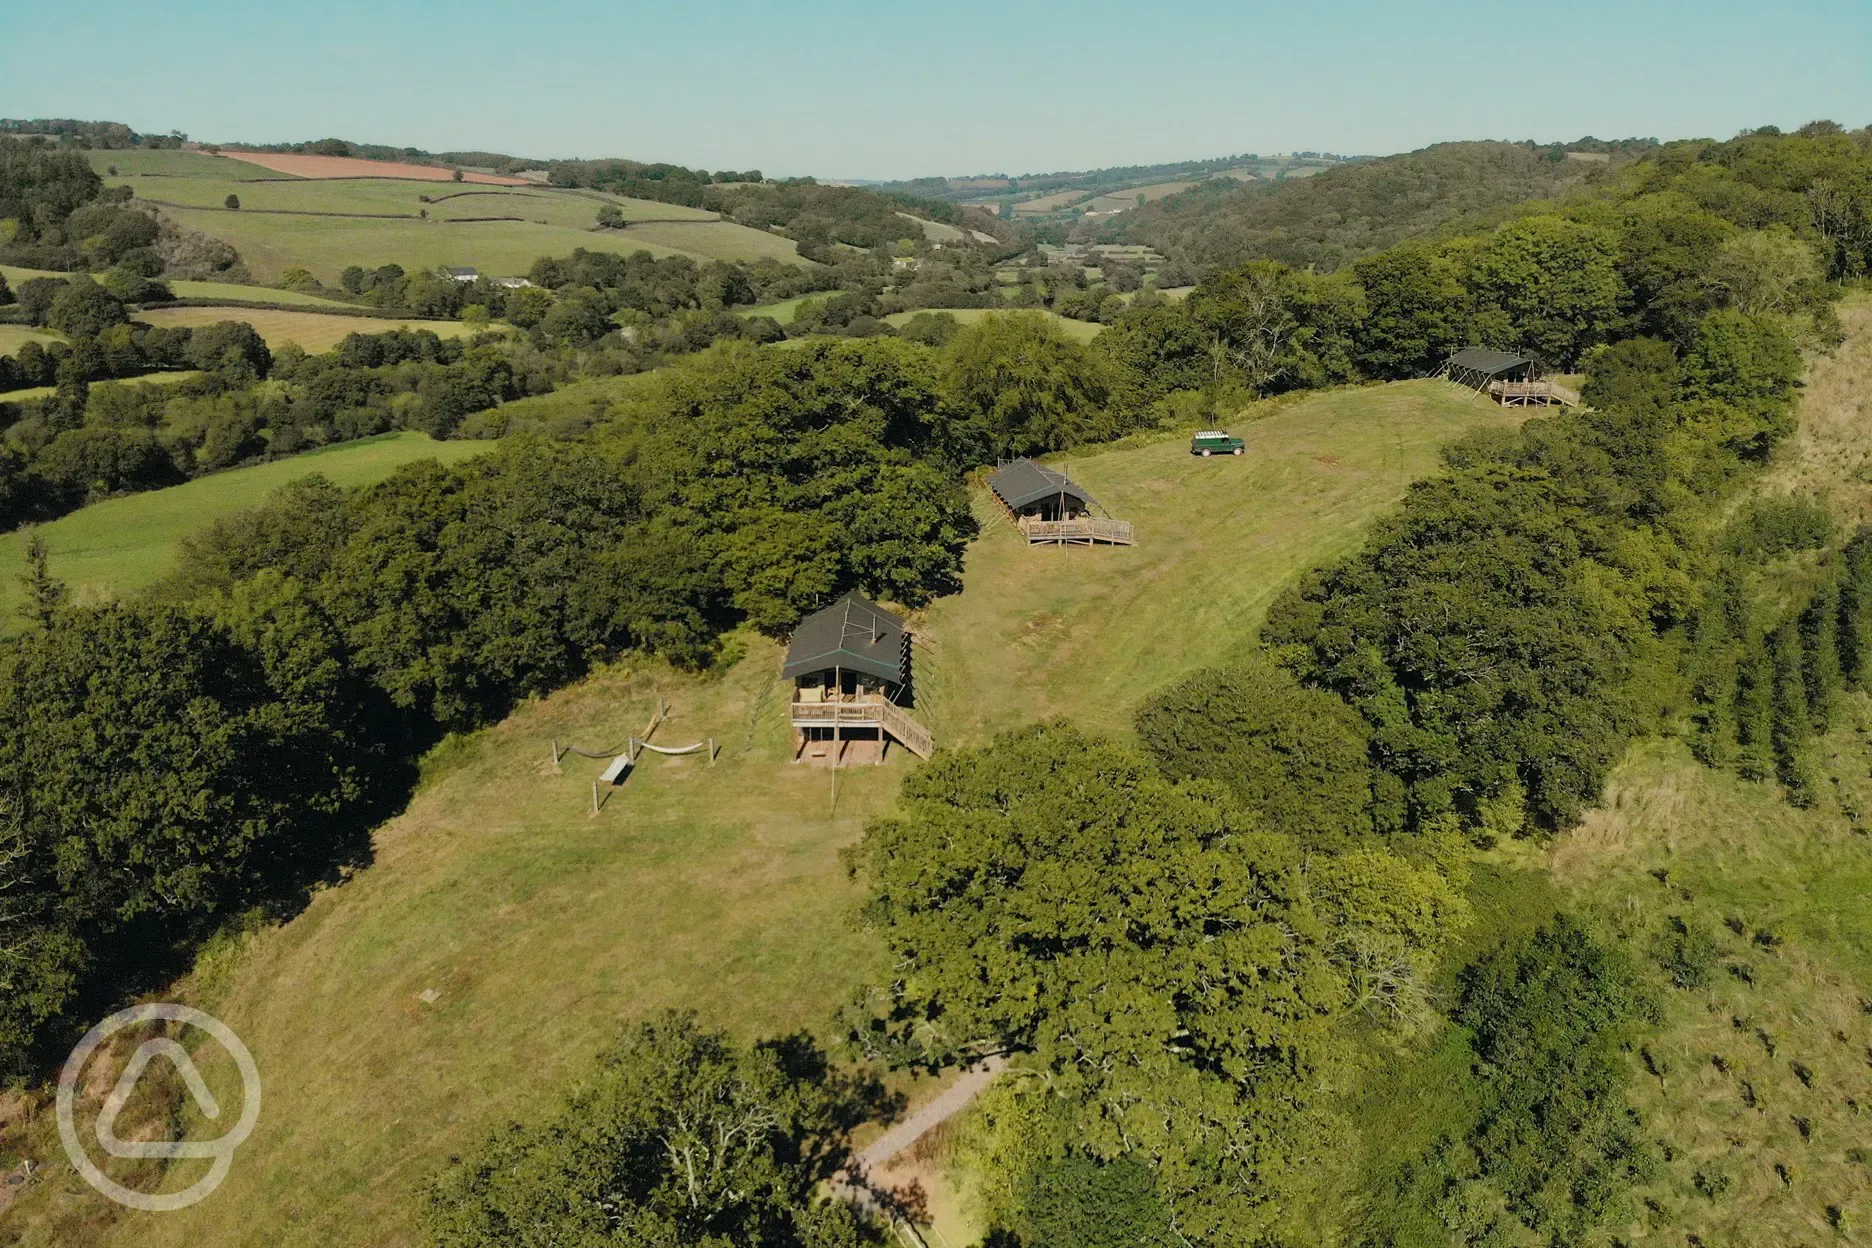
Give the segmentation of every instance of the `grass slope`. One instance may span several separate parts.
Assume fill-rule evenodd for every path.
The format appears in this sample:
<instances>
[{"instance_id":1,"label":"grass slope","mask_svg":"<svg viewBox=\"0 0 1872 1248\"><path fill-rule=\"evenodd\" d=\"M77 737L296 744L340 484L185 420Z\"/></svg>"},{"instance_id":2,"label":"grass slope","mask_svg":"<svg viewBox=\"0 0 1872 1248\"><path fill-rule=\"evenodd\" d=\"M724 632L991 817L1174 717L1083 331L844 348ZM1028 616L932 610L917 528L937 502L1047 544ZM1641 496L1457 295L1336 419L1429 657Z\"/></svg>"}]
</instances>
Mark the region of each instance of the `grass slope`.
<instances>
[{"instance_id":1,"label":"grass slope","mask_svg":"<svg viewBox=\"0 0 1872 1248\"><path fill-rule=\"evenodd\" d=\"M689 255L700 261L773 259L800 262L794 243L777 235L718 220L717 214L687 207L588 192L452 183L390 177L354 179L288 178L247 162L186 152L93 153L93 163L109 185L124 185L183 224L231 243L262 282L276 281L287 268L304 267L333 287L344 266L398 263L409 269L450 265L473 266L495 275L522 274L541 256L564 256L577 247L628 254L642 249L658 256ZM594 230L598 208L607 203L618 206L633 225L623 230ZM275 213L404 214L404 219L373 219L367 216L280 216ZM223 207L229 194L239 197L239 211ZM510 216L519 220L469 220Z\"/></svg>"},{"instance_id":2,"label":"grass slope","mask_svg":"<svg viewBox=\"0 0 1872 1248\"><path fill-rule=\"evenodd\" d=\"M354 308L358 305L340 300L299 291L239 284L189 280L167 280L166 284L178 298L195 299L223 299L286 304L314 308Z\"/></svg>"},{"instance_id":3,"label":"grass slope","mask_svg":"<svg viewBox=\"0 0 1872 1248\"><path fill-rule=\"evenodd\" d=\"M61 341L64 336L53 331L36 329L31 327L11 324L0 324L0 355L9 356L16 355L20 348L28 342L39 342L42 346Z\"/></svg>"},{"instance_id":4,"label":"grass slope","mask_svg":"<svg viewBox=\"0 0 1872 1248\"><path fill-rule=\"evenodd\" d=\"M642 249L660 257L686 253L633 237L633 231L590 231L579 228L504 221L450 224L435 221L267 215L199 209L164 209L176 221L235 245L251 271L263 281L276 281L287 268L304 267L327 286L336 286L344 268L353 264L372 268L395 262L407 270L467 265L493 275L524 275L541 256L566 256L577 248L628 254Z\"/></svg>"},{"instance_id":5,"label":"grass slope","mask_svg":"<svg viewBox=\"0 0 1872 1248\"><path fill-rule=\"evenodd\" d=\"M1407 484L1433 469L1437 447L1457 433L1504 417L1485 403L1426 381L1316 395L1237 431L1247 443L1245 457L1192 458L1184 437L1072 459L1062 467L1118 517L1134 523L1138 545L1119 549L1030 548L981 500L985 536L969 551L964 593L930 607L926 627L940 647L919 659L920 690L941 740L975 739L1015 723L1066 715L1101 731L1128 731L1130 710L1150 692L1194 668L1222 662L1248 649L1268 605L1295 573L1347 551L1361 536L1377 501L1399 498Z\"/></svg>"},{"instance_id":6,"label":"grass slope","mask_svg":"<svg viewBox=\"0 0 1872 1248\"><path fill-rule=\"evenodd\" d=\"M200 152L163 149L132 149L111 151L93 151L86 153L94 170L111 185L141 177L176 179L215 178L239 181L285 178L295 176L272 171L250 163Z\"/></svg>"},{"instance_id":7,"label":"grass slope","mask_svg":"<svg viewBox=\"0 0 1872 1248\"><path fill-rule=\"evenodd\" d=\"M268 463L209 475L172 488L105 500L37 528L47 545L53 573L65 582L79 601L107 599L148 586L168 570L181 538L218 516L257 504L281 484L317 472L342 485L359 485L382 479L403 464L430 457L452 462L486 450L487 442L436 442L423 434L404 432L343 444ZM0 535L0 629L13 630L20 596L16 573L24 567L25 532Z\"/></svg>"},{"instance_id":8,"label":"grass slope","mask_svg":"<svg viewBox=\"0 0 1872 1248\"><path fill-rule=\"evenodd\" d=\"M34 1192L14 1217L26 1245L135 1242L148 1248L414 1243L415 1188L450 1153L545 1099L623 1025L668 1005L690 1005L746 1036L821 1025L870 968L876 949L848 921L855 894L836 853L893 800L903 763L839 772L836 809L828 771L791 766L779 646L755 638L740 661L717 679L678 678L653 667L611 669L438 752L407 812L378 831L376 864L284 926L262 932L198 994L255 1052L266 1081L266 1110L220 1195L173 1217L86 1229L109 1218L103 1203L58 1181ZM1005 525L989 527L969 555L966 591L919 614L922 715L949 745L1053 713L1122 729L1132 704L1162 680L1244 648L1269 599L1301 569L1350 547L1411 480L1433 470L1441 442L1507 415L1424 382L1315 396L1243 426L1249 458L1192 460L1181 437L1072 461L1070 470L1140 532L1136 550L1029 550ZM555 770L547 756L550 739L609 749L643 726L656 693L671 697L675 712L656 739L675 746L714 736L721 761L651 758L594 820L590 786L603 764L571 755Z\"/></svg>"},{"instance_id":9,"label":"grass slope","mask_svg":"<svg viewBox=\"0 0 1872 1248\"><path fill-rule=\"evenodd\" d=\"M801 305L810 300L824 301L839 292L815 292L740 310L735 314L744 317L767 316L784 326L792 323L796 318Z\"/></svg>"},{"instance_id":10,"label":"grass slope","mask_svg":"<svg viewBox=\"0 0 1872 1248\"><path fill-rule=\"evenodd\" d=\"M1872 441L1865 434L1872 425L1872 293L1848 297L1838 309L1846 344L1812 362L1803 395L1800 426L1769 475L1766 487L1770 492L1825 492L1844 526L1872 522Z\"/></svg>"},{"instance_id":11,"label":"grass slope","mask_svg":"<svg viewBox=\"0 0 1872 1248\"><path fill-rule=\"evenodd\" d=\"M115 382L95 382L91 385L141 385L145 384L162 385L174 384L200 376L199 370L177 370L179 371L155 373ZM48 397L56 393L56 385L20 389L0 393L0 401L17 402Z\"/></svg>"},{"instance_id":12,"label":"grass slope","mask_svg":"<svg viewBox=\"0 0 1872 1248\"><path fill-rule=\"evenodd\" d=\"M1644 741L1614 770L1598 808L1548 845L1510 844L1485 869L1485 878L1515 880L1513 915L1484 915L1450 969L1562 905L1596 914L1640 961L1650 958L1650 941L1674 915L1715 936L1719 963L1709 984L1665 993L1661 1024L1646 1043L1650 1065L1634 1054L1632 1099L1663 1160L1657 1179L1636 1193L1633 1223L1608 1229L1626 1243L1872 1244L1872 1163L1850 1151L1872 1146L1872 899L1872 698L1845 698L1838 727L1815 752L1827 779L1812 810L1791 807L1776 784L1752 783L1698 766L1680 741ZM1872 382L1872 298L1857 296L1841 306L1847 344L1812 363L1798 430L1762 483L1762 492L1822 491L1846 524L1872 519L1872 449L1864 438L1868 380ZM1445 1028L1413 1051L1389 1054L1353 1112L1366 1139L1367 1165L1381 1171L1427 1149L1447 1115L1448 1089L1463 1086L1473 1054ZM1730 1185L1716 1198L1697 1190L1698 1172ZM1842 1229L1829 1221L1828 1206L1842 1211Z\"/></svg>"},{"instance_id":13,"label":"grass slope","mask_svg":"<svg viewBox=\"0 0 1872 1248\"><path fill-rule=\"evenodd\" d=\"M1634 1098L1648 1131L1670 1149L1660 1177L1640 1193L1658 1205L1643 1222L1714 1243L1841 1243L1827 1219L1829 1204L1846 1212L1847 1243L1865 1243L1872 1232L1872 1165L1847 1153L1872 1143L1872 850L1865 825L1851 811L1872 809L1867 733L1872 731L1872 703L1858 695L1848 701L1845 726L1826 743L1833 798L1810 811L1788 806L1778 788L1703 769L1675 742L1638 749L1612 777L1604 805L1554 846L1551 869L1562 890L1617 922L1647 916L1659 926L1672 914L1696 923L1716 936L1722 963L1706 988L1668 995L1662 1028L1649 1046L1662 1077L1639 1076ZM1724 1174L1734 1186L1717 1200L1696 1191L1697 1172Z\"/></svg>"},{"instance_id":14,"label":"grass slope","mask_svg":"<svg viewBox=\"0 0 1872 1248\"><path fill-rule=\"evenodd\" d=\"M201 299L223 299L301 305L311 307L353 307L357 305L317 295L271 287L219 282L188 280L170 280L165 282L178 298ZM24 281L41 276L69 278L71 274L0 265L0 272L15 289Z\"/></svg>"},{"instance_id":15,"label":"grass slope","mask_svg":"<svg viewBox=\"0 0 1872 1248\"><path fill-rule=\"evenodd\" d=\"M751 228L727 221L648 221L632 224L619 234L625 243L648 243L711 259L753 262L768 258L784 263L803 264L794 241L771 232Z\"/></svg>"},{"instance_id":16,"label":"grass slope","mask_svg":"<svg viewBox=\"0 0 1872 1248\"><path fill-rule=\"evenodd\" d=\"M402 328L430 330L442 337L460 337L469 331L458 321L404 320L329 314L310 309L302 310L261 309L232 307L188 307L144 310L134 319L158 326L170 327L183 326L193 327L227 321L251 324L274 350L289 340L297 343L309 353L323 353L351 333L377 333Z\"/></svg>"}]
</instances>

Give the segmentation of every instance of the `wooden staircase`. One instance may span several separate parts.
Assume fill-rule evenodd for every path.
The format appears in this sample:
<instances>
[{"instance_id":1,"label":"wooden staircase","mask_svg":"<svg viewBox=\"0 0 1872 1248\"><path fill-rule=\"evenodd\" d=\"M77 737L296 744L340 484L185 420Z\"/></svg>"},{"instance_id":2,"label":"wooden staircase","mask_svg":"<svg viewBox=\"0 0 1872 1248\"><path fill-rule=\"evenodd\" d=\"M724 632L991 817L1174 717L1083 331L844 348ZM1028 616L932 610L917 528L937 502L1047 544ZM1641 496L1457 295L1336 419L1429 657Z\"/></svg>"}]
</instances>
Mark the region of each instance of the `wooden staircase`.
<instances>
[{"instance_id":1,"label":"wooden staircase","mask_svg":"<svg viewBox=\"0 0 1872 1248\"><path fill-rule=\"evenodd\" d=\"M930 731L901 709L893 705L884 704L881 722L883 729L921 758L928 759L933 753L933 738Z\"/></svg>"}]
</instances>

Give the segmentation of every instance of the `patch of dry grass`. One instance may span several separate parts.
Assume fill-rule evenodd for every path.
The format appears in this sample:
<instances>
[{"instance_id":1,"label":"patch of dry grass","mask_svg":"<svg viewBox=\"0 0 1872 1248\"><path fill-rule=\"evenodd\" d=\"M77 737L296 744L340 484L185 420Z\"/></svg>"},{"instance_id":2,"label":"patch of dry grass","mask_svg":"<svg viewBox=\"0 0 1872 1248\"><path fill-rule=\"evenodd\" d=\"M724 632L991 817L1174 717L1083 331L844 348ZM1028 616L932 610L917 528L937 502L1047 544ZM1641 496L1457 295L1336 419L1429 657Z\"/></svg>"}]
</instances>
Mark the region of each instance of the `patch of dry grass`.
<instances>
[{"instance_id":1,"label":"patch of dry grass","mask_svg":"<svg viewBox=\"0 0 1872 1248\"><path fill-rule=\"evenodd\" d=\"M1839 304L1839 317L1848 337L1844 344L1812 361L1801 403L1799 430L1779 452L1779 460L1763 485L1768 492L1813 492L1830 494L1838 517L1849 526L1872 521L1872 426L1872 295L1856 294Z\"/></svg>"},{"instance_id":2,"label":"patch of dry grass","mask_svg":"<svg viewBox=\"0 0 1872 1248\"><path fill-rule=\"evenodd\" d=\"M328 314L315 311L221 307L184 307L144 310L135 319L161 327L196 327L230 320L250 324L274 350L290 340L312 355L328 351L350 333L370 334L399 329L425 329L447 338L459 337L468 332L458 321L416 321Z\"/></svg>"},{"instance_id":3,"label":"patch of dry grass","mask_svg":"<svg viewBox=\"0 0 1872 1248\"><path fill-rule=\"evenodd\" d=\"M1872 1143L1872 840L1850 812L1872 795L1865 738L1872 705L1855 696L1851 706L1855 723L1830 738L1834 797L1811 811L1788 806L1777 787L1703 769L1676 743L1640 747L1614 774L1603 807L1553 845L1552 868L1561 888L1627 938L1633 956L1645 960L1673 917L1714 936L1718 958L1707 984L1668 991L1661 1025L1637 1056L1633 1101L1666 1162L1657 1181L1640 1190L1642 1217L1629 1234L1698 1235L1704 1244L1862 1243L1872 1215L1872 1169L1858 1150ZM1827 1207L1842 1210L1851 1234L1836 1236ZM1714 1198L1697 1184L1699 1174L1725 1188Z\"/></svg>"}]
</instances>

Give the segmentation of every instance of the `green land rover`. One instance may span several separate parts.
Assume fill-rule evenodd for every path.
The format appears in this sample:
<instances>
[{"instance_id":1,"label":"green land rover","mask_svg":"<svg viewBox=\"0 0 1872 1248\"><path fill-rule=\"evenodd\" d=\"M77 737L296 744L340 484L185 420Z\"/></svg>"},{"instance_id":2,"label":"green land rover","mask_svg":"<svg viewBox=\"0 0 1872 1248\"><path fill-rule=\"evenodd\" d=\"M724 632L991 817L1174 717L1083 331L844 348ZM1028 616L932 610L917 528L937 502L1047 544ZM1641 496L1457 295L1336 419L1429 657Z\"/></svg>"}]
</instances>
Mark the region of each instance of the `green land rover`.
<instances>
[{"instance_id":1,"label":"green land rover","mask_svg":"<svg viewBox=\"0 0 1872 1248\"><path fill-rule=\"evenodd\" d=\"M1245 443L1242 438L1234 437L1223 431L1200 431L1193 435L1191 445L1191 454L1207 457L1216 454L1244 455Z\"/></svg>"}]
</instances>

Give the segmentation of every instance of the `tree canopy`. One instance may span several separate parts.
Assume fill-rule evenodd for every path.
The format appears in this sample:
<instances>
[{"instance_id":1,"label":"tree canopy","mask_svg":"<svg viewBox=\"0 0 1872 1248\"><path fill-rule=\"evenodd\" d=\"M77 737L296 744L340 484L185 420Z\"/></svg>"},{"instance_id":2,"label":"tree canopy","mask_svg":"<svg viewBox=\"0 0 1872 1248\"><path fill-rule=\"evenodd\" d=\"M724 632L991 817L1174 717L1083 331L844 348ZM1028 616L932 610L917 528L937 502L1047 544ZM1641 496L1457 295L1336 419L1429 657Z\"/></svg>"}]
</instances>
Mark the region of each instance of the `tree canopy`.
<instances>
[{"instance_id":1,"label":"tree canopy","mask_svg":"<svg viewBox=\"0 0 1872 1248\"><path fill-rule=\"evenodd\" d=\"M843 1161L845 1136L869 1111L878 1093L830 1073L823 1055L798 1038L745 1048L687 1015L670 1014L634 1029L601 1057L596 1073L571 1090L551 1116L530 1126L512 1125L436 1178L427 1191L427 1223L434 1248L544 1248L654 1244L769 1248L852 1248L873 1238L846 1205L822 1199L815 1190Z\"/></svg>"}]
</instances>

